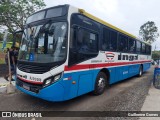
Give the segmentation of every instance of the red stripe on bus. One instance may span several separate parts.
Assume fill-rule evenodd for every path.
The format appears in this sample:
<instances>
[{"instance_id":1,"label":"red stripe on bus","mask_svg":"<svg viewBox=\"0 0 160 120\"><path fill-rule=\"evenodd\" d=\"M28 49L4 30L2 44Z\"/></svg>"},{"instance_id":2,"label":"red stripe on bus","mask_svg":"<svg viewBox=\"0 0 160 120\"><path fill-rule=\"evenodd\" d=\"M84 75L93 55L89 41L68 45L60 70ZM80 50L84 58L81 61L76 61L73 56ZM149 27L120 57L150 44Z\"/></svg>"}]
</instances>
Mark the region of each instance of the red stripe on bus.
<instances>
[{"instance_id":1,"label":"red stripe on bus","mask_svg":"<svg viewBox=\"0 0 160 120\"><path fill-rule=\"evenodd\" d=\"M22 78L18 76L19 79L25 82L36 84L42 85L44 83L42 82L33 81Z\"/></svg>"},{"instance_id":2,"label":"red stripe on bus","mask_svg":"<svg viewBox=\"0 0 160 120\"><path fill-rule=\"evenodd\" d=\"M67 66L65 66L65 71L79 70L84 69L89 69L103 67L107 67L116 66L123 65L136 64L136 63L139 64L148 62L152 62L150 61L138 61L134 62L124 62L114 63L110 63L96 64L90 64L76 65L71 67Z\"/></svg>"}]
</instances>

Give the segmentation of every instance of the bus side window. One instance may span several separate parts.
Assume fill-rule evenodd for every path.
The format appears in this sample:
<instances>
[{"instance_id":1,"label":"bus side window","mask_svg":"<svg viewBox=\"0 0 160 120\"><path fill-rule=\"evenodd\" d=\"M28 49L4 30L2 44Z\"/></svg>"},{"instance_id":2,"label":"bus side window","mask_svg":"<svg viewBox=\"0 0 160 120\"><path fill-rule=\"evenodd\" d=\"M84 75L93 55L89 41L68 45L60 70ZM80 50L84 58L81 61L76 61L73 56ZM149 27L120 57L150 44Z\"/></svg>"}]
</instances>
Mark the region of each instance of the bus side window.
<instances>
[{"instance_id":1,"label":"bus side window","mask_svg":"<svg viewBox=\"0 0 160 120\"><path fill-rule=\"evenodd\" d=\"M83 29L79 29L78 31L77 44L78 52L80 53L84 53L82 54L86 53L88 54L93 53L97 53L98 51L98 46L97 35L87 30Z\"/></svg>"},{"instance_id":2,"label":"bus side window","mask_svg":"<svg viewBox=\"0 0 160 120\"><path fill-rule=\"evenodd\" d=\"M70 37L71 35L70 40L69 49L70 47L69 52L69 65L72 65L76 63L77 62L75 58L76 58L77 54L76 53L76 46L77 34L76 36L77 32L76 32L78 28L77 27L73 27L73 29L72 27L70 33L71 31L70 35L71 33Z\"/></svg>"},{"instance_id":3,"label":"bus side window","mask_svg":"<svg viewBox=\"0 0 160 120\"><path fill-rule=\"evenodd\" d=\"M149 55L151 54L151 46L147 45L146 46L146 54Z\"/></svg>"},{"instance_id":4,"label":"bus side window","mask_svg":"<svg viewBox=\"0 0 160 120\"><path fill-rule=\"evenodd\" d=\"M110 30L108 28L105 28L103 29L103 42L102 42L102 46L101 46L103 51L106 51L110 49L110 47L113 47L110 45ZM110 47L109 47L110 46Z\"/></svg>"},{"instance_id":5,"label":"bus side window","mask_svg":"<svg viewBox=\"0 0 160 120\"><path fill-rule=\"evenodd\" d=\"M136 51L137 53L141 53L141 42L140 41L136 41Z\"/></svg>"},{"instance_id":6,"label":"bus side window","mask_svg":"<svg viewBox=\"0 0 160 120\"><path fill-rule=\"evenodd\" d=\"M136 49L136 41L134 39L130 38L129 39L129 51L130 53L134 53Z\"/></svg>"},{"instance_id":7,"label":"bus side window","mask_svg":"<svg viewBox=\"0 0 160 120\"><path fill-rule=\"evenodd\" d=\"M128 37L125 36L121 34L119 34L118 41L118 51L121 52L128 52Z\"/></svg>"},{"instance_id":8,"label":"bus side window","mask_svg":"<svg viewBox=\"0 0 160 120\"><path fill-rule=\"evenodd\" d=\"M117 49L117 39L118 35L117 32L113 31L111 31L111 34L110 43L113 49L111 50L116 51Z\"/></svg>"},{"instance_id":9,"label":"bus side window","mask_svg":"<svg viewBox=\"0 0 160 120\"><path fill-rule=\"evenodd\" d=\"M151 51L152 47L150 45L149 47L149 55L151 55L151 53L152 49Z\"/></svg>"},{"instance_id":10,"label":"bus side window","mask_svg":"<svg viewBox=\"0 0 160 120\"><path fill-rule=\"evenodd\" d=\"M102 50L107 51L107 50L110 51L116 51L117 47L117 32L115 32L107 28L104 28L103 31L103 42L101 48L102 46Z\"/></svg>"},{"instance_id":11,"label":"bus side window","mask_svg":"<svg viewBox=\"0 0 160 120\"><path fill-rule=\"evenodd\" d=\"M146 52L145 43L142 43L142 53L145 54Z\"/></svg>"},{"instance_id":12,"label":"bus side window","mask_svg":"<svg viewBox=\"0 0 160 120\"><path fill-rule=\"evenodd\" d=\"M98 36L97 34L92 32L89 30L84 29L77 27L75 29L71 28L71 36L70 45L69 60L69 64L70 66L84 61L91 58L96 57L98 53Z\"/></svg>"}]
</instances>

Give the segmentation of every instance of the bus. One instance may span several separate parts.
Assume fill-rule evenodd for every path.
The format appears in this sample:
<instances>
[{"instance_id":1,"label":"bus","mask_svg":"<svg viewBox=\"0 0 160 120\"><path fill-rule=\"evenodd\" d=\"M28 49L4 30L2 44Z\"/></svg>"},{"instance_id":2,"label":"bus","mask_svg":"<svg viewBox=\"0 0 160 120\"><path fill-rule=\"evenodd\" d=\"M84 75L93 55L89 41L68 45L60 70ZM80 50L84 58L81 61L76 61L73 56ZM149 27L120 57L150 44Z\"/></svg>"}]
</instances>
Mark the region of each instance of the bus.
<instances>
[{"instance_id":1,"label":"bus","mask_svg":"<svg viewBox=\"0 0 160 120\"><path fill-rule=\"evenodd\" d=\"M18 59L16 81L16 88L27 94L49 101L62 101L69 100L87 93L91 92L96 95L102 94L108 86L115 83L137 75L141 76L144 72L150 68L151 64L151 45L142 41L138 40L135 36L128 33L86 12L85 10L74 7L70 5L61 5L45 9L44 9L33 14L27 19L21 42Z\"/></svg>"}]
</instances>

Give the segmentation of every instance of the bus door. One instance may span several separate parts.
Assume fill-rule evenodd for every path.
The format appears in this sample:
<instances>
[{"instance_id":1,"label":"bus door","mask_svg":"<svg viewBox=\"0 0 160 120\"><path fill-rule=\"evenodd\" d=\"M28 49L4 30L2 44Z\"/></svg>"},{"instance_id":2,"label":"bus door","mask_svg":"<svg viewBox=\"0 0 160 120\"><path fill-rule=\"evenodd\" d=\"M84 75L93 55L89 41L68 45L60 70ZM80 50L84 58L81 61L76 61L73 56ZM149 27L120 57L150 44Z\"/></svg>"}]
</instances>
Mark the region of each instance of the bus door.
<instances>
[{"instance_id":1,"label":"bus door","mask_svg":"<svg viewBox=\"0 0 160 120\"><path fill-rule=\"evenodd\" d=\"M98 48L98 37L97 33L94 32L88 29L80 28L78 30L77 49L78 47L78 58L80 61L81 62L82 60L82 64L86 70L85 70L81 72L80 72L79 76L79 80L78 95L79 95L89 92L93 90L94 82L93 83L94 68L94 64L92 64L90 59L95 58L93 57L97 56Z\"/></svg>"},{"instance_id":2,"label":"bus door","mask_svg":"<svg viewBox=\"0 0 160 120\"><path fill-rule=\"evenodd\" d=\"M13 33L13 45L11 45L17 48L19 48L19 45L20 47L22 37L23 31L15 31L17 32Z\"/></svg>"},{"instance_id":3,"label":"bus door","mask_svg":"<svg viewBox=\"0 0 160 120\"><path fill-rule=\"evenodd\" d=\"M77 94L78 96L91 91L93 90L94 83L93 80L94 65L92 64L91 63L91 59L96 57L98 54L98 34L88 29L87 29L80 27L74 27L74 35L72 39L76 40L72 42L71 41L70 50L69 64L73 65L73 67L76 66L77 70L78 71L71 75L76 78L78 83Z\"/></svg>"}]
</instances>

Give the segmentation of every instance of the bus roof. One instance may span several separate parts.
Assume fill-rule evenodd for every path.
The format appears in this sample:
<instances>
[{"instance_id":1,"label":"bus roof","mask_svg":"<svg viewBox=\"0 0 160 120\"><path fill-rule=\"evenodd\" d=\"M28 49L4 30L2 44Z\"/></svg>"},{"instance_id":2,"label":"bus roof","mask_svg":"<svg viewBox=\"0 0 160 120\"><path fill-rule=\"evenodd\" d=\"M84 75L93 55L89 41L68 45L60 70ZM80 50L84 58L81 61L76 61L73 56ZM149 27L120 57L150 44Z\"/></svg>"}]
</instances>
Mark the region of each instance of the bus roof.
<instances>
[{"instance_id":1,"label":"bus roof","mask_svg":"<svg viewBox=\"0 0 160 120\"><path fill-rule=\"evenodd\" d=\"M84 10L83 9L79 9L79 12L88 17L96 21L109 27L120 32L125 34L133 38L137 39L135 36L127 32L125 32L125 31L118 28L100 19L94 16L89 13L88 13Z\"/></svg>"},{"instance_id":2,"label":"bus roof","mask_svg":"<svg viewBox=\"0 0 160 120\"><path fill-rule=\"evenodd\" d=\"M106 22L103 20L99 18L94 16L82 9L79 9L79 12L84 15L98 22L111 28L118 31L131 37L141 42L145 43L149 45L152 45L146 42L141 40L135 36L119 28L118 28L107 22Z\"/></svg>"}]
</instances>

